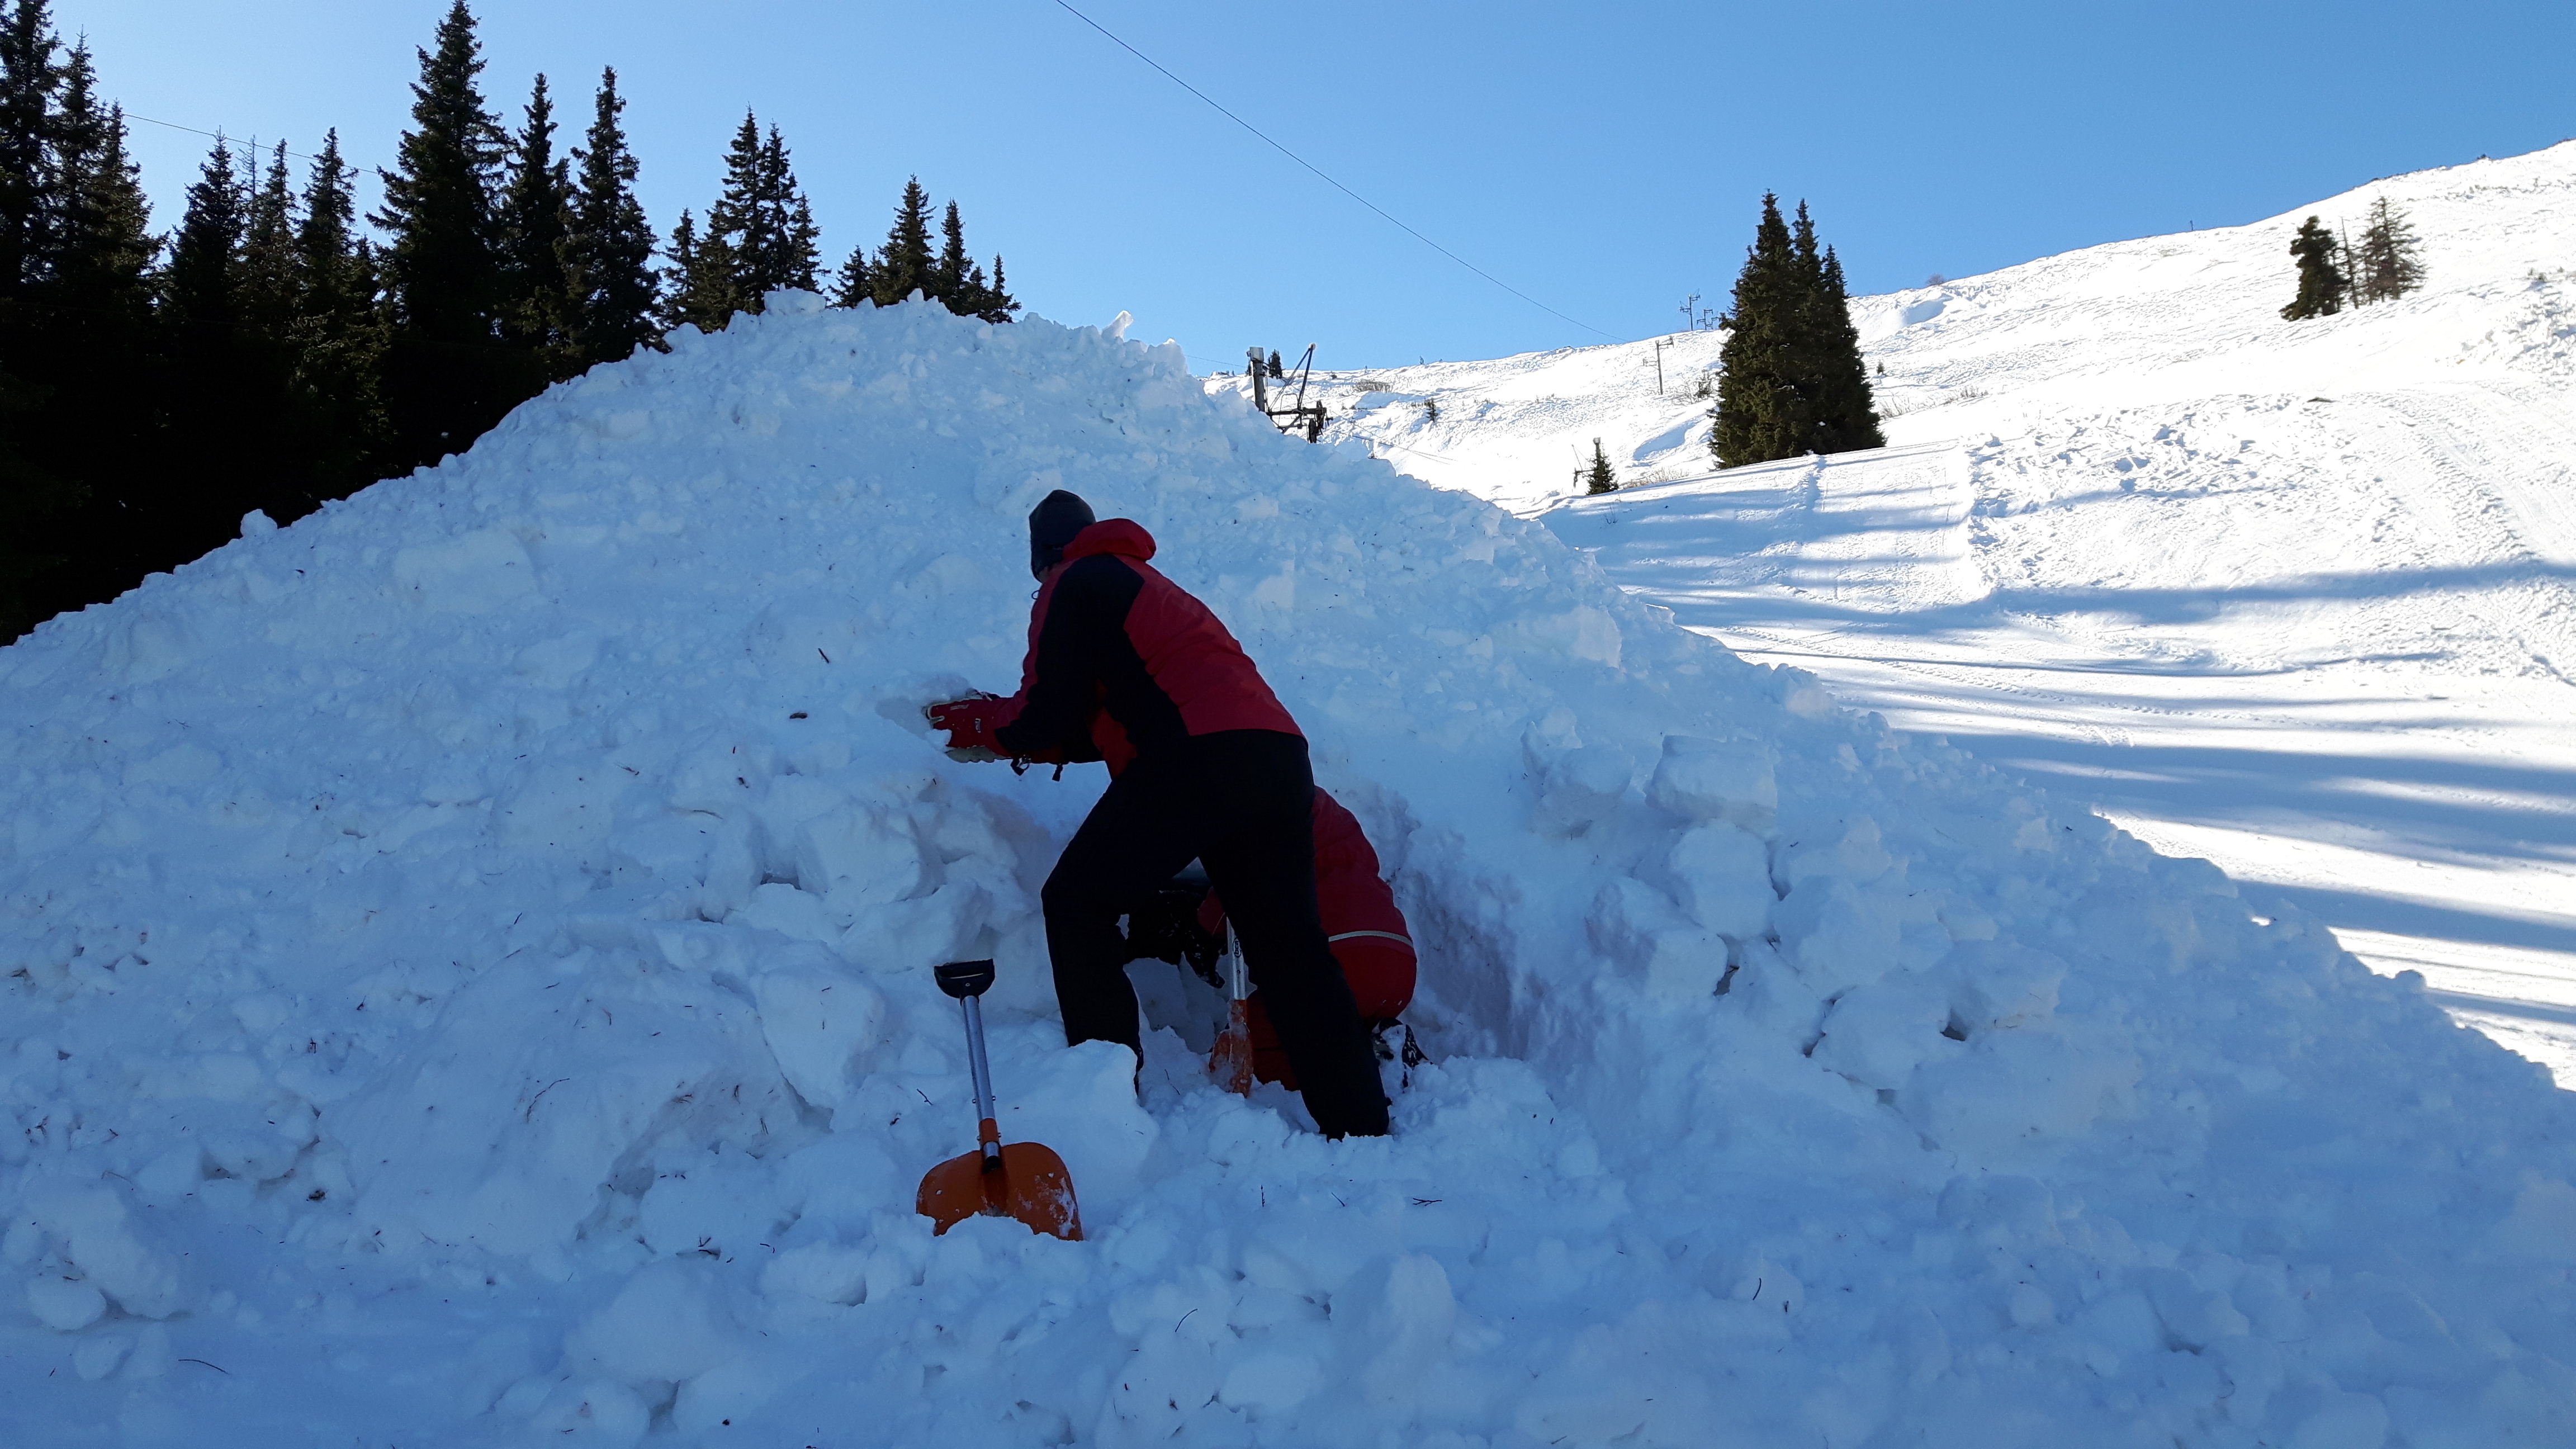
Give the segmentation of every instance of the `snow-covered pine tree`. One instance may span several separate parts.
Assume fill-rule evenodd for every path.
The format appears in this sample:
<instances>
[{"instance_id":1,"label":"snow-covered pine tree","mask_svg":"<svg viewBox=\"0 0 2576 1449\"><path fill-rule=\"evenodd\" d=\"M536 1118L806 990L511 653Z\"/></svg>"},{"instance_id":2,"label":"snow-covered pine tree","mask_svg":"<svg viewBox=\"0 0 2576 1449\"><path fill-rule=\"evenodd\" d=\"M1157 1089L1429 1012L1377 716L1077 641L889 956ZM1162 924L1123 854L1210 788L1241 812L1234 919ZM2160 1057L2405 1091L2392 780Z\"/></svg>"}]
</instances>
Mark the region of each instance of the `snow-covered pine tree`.
<instances>
[{"instance_id":1,"label":"snow-covered pine tree","mask_svg":"<svg viewBox=\"0 0 2576 1449\"><path fill-rule=\"evenodd\" d=\"M2299 286L2294 300L2282 308L2279 314L2288 321L2336 314L2342 309L2349 284L2339 265L2339 245L2317 216L2310 216L2298 230L2288 249L2296 260Z\"/></svg>"},{"instance_id":2,"label":"snow-covered pine tree","mask_svg":"<svg viewBox=\"0 0 2576 1449\"><path fill-rule=\"evenodd\" d=\"M426 464L466 447L520 399L512 391L516 361L498 337L504 263L492 198L507 139L476 87L482 64L473 17L463 0L455 0L436 31L435 49L419 51L421 78L413 84L412 126L400 137L395 168L384 173L385 206L370 219L390 237L383 264L393 316L386 370L388 408L409 461Z\"/></svg>"},{"instance_id":3,"label":"snow-covered pine tree","mask_svg":"<svg viewBox=\"0 0 2576 1449\"><path fill-rule=\"evenodd\" d=\"M2425 273L2420 258L2421 243L2406 215L2383 195L2374 199L2361 241L2350 257L2350 294L2357 304L2397 299L2421 287Z\"/></svg>"},{"instance_id":4,"label":"snow-covered pine tree","mask_svg":"<svg viewBox=\"0 0 2576 1449\"><path fill-rule=\"evenodd\" d=\"M639 168L622 132L623 101L616 92L616 73L605 68L596 98L595 118L574 158L580 165L580 181L565 253L572 297L567 343L575 368L626 359L640 346L659 346L660 332L653 320L659 298L659 276L651 265L655 242L646 214L632 192Z\"/></svg>"},{"instance_id":5,"label":"snow-covered pine tree","mask_svg":"<svg viewBox=\"0 0 2576 1449\"><path fill-rule=\"evenodd\" d=\"M573 193L568 162L554 153L555 124L546 76L536 75L523 126L512 143L509 177L501 196L497 218L504 260L499 318L502 338L521 353L522 386L529 396L549 382L574 375L581 368L571 355L569 337L576 304L566 257L572 228Z\"/></svg>"}]
</instances>

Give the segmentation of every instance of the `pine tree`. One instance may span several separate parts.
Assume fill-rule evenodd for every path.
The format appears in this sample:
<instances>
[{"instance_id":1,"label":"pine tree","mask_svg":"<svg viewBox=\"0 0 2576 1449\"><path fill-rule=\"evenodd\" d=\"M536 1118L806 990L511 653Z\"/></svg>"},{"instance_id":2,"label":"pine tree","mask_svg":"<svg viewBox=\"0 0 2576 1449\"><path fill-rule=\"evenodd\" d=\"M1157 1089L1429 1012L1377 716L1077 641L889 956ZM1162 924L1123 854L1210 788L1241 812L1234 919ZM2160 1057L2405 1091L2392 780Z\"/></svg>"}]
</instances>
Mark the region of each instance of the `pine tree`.
<instances>
[{"instance_id":1,"label":"pine tree","mask_svg":"<svg viewBox=\"0 0 2576 1449\"><path fill-rule=\"evenodd\" d=\"M2351 296L2358 305L2393 300L2421 287L2424 275L2419 240L2405 214L2383 196L2374 199L2361 243L2352 254Z\"/></svg>"},{"instance_id":2,"label":"pine tree","mask_svg":"<svg viewBox=\"0 0 2576 1449\"><path fill-rule=\"evenodd\" d=\"M2313 215L2298 230L2289 248L2297 263L2299 286L2297 296L2279 312L2286 321L2333 315L2341 310L2349 285L2338 264L2339 249L2334 238Z\"/></svg>"},{"instance_id":3,"label":"pine tree","mask_svg":"<svg viewBox=\"0 0 2576 1449\"><path fill-rule=\"evenodd\" d=\"M532 390L580 371L571 359L568 337L576 304L566 262L572 219L573 196L567 163L554 154L555 125L545 76L536 76L523 127L513 143L511 171L497 217L504 254L500 327L502 337L525 355L523 385Z\"/></svg>"},{"instance_id":4,"label":"pine tree","mask_svg":"<svg viewBox=\"0 0 2576 1449\"><path fill-rule=\"evenodd\" d=\"M653 320L660 298L659 277L651 264L655 240L642 207L632 193L639 167L625 140L620 119L624 104L617 94L614 68L604 70L596 101L595 118L576 157L582 172L566 254L575 302L568 341L575 367L623 360L641 346L660 346L660 331Z\"/></svg>"},{"instance_id":5,"label":"pine tree","mask_svg":"<svg viewBox=\"0 0 2576 1449\"><path fill-rule=\"evenodd\" d=\"M375 262L365 242L356 236L352 170L343 163L335 129L327 134L312 166L302 199L303 220L296 239L300 283L294 332L294 366L287 389L299 436L295 473L308 507L348 493L374 479L392 460L395 441L382 396L381 373L388 339L382 311L376 306Z\"/></svg>"},{"instance_id":6,"label":"pine tree","mask_svg":"<svg viewBox=\"0 0 2576 1449\"><path fill-rule=\"evenodd\" d=\"M1803 450L1823 455L1885 446L1867 369L1860 351L1857 329L1851 319L1843 270L1832 247L1825 247L1804 319L1807 346L1811 433Z\"/></svg>"},{"instance_id":7,"label":"pine tree","mask_svg":"<svg viewBox=\"0 0 2576 1449\"><path fill-rule=\"evenodd\" d=\"M1778 208L1776 194L1766 193L1755 239L1734 288L1731 310L1723 321L1729 332L1721 351L1722 375L1712 417L1711 449L1718 467L1725 468L1796 455L1807 423L1795 385L1797 324L1806 293L1796 246Z\"/></svg>"},{"instance_id":8,"label":"pine tree","mask_svg":"<svg viewBox=\"0 0 2576 1449\"><path fill-rule=\"evenodd\" d=\"M262 183L251 194L244 221L238 283L238 301L245 328L244 338L264 346L283 346L284 335L297 313L301 287L297 220L290 186L285 143L278 142Z\"/></svg>"},{"instance_id":9,"label":"pine tree","mask_svg":"<svg viewBox=\"0 0 2576 1449\"><path fill-rule=\"evenodd\" d=\"M766 293L777 289L816 290L819 234L808 201L797 183L782 135L773 124L761 149L756 225L746 232L741 289L753 299L755 311L764 306Z\"/></svg>"},{"instance_id":10,"label":"pine tree","mask_svg":"<svg viewBox=\"0 0 2576 1449\"><path fill-rule=\"evenodd\" d=\"M1584 471L1587 495L1600 495L1616 491L1617 484L1613 468L1604 451L1601 438L1594 440L1594 458Z\"/></svg>"},{"instance_id":11,"label":"pine tree","mask_svg":"<svg viewBox=\"0 0 2576 1449\"><path fill-rule=\"evenodd\" d=\"M181 351L216 357L229 349L241 322L241 247L246 225L244 188L234 169L231 143L219 136L203 165L199 180L188 188L186 212L172 241L170 261L162 282L162 313Z\"/></svg>"},{"instance_id":12,"label":"pine tree","mask_svg":"<svg viewBox=\"0 0 2576 1449\"><path fill-rule=\"evenodd\" d=\"M54 106L63 76L56 55L59 47L44 0L17 0L0 20L0 303L18 301L32 284L35 260L42 248L46 174Z\"/></svg>"},{"instance_id":13,"label":"pine tree","mask_svg":"<svg viewBox=\"0 0 2576 1449\"><path fill-rule=\"evenodd\" d=\"M710 295L721 293L731 298L725 319L735 310L757 312L765 309L767 293L783 288L815 290L818 234L808 204L797 185L784 139L774 125L763 137L755 116L748 112L727 151L725 179L721 195L707 213L705 236L696 243L701 267L711 258L721 260L728 268L721 279L709 278L701 289Z\"/></svg>"},{"instance_id":14,"label":"pine tree","mask_svg":"<svg viewBox=\"0 0 2576 1449\"><path fill-rule=\"evenodd\" d=\"M693 214L685 208L669 243L671 285L662 293L662 325L666 330L692 324L704 333L722 330L741 306L734 282L738 270L732 248L722 236L713 233L700 237Z\"/></svg>"},{"instance_id":15,"label":"pine tree","mask_svg":"<svg viewBox=\"0 0 2576 1449\"><path fill-rule=\"evenodd\" d=\"M862 244L854 249L835 274L833 290L829 298L833 306L854 307L864 303L875 306L873 274L867 247Z\"/></svg>"},{"instance_id":16,"label":"pine tree","mask_svg":"<svg viewBox=\"0 0 2576 1449\"><path fill-rule=\"evenodd\" d=\"M50 75L53 95L37 99L39 172L26 192L38 203L12 300L0 304L0 467L0 643L56 611L111 596L173 558L146 565L134 549L141 531L128 502L148 502L135 488L168 477L151 454L157 420L151 266L158 250L121 110L99 105L91 54L78 44L57 65L38 4L0 16L0 36L23 42L33 33L37 53L13 50L12 70Z\"/></svg>"},{"instance_id":17,"label":"pine tree","mask_svg":"<svg viewBox=\"0 0 2576 1449\"><path fill-rule=\"evenodd\" d=\"M968 255L964 240L961 210L955 200L946 204L942 225L943 246L933 269L929 296L948 303L953 311L967 316L981 309L973 303L979 300L969 291L970 275L981 273ZM973 291L981 292L979 284Z\"/></svg>"},{"instance_id":18,"label":"pine tree","mask_svg":"<svg viewBox=\"0 0 2576 1449\"><path fill-rule=\"evenodd\" d=\"M383 263L393 316L386 370L389 409L404 452L416 463L429 463L469 445L514 405L515 360L499 336L504 259L491 196L506 140L475 85L483 63L465 0L455 0L436 32L436 49L419 51L421 77L413 86L412 128L400 138L396 168L384 174L385 208L371 219L391 237Z\"/></svg>"},{"instance_id":19,"label":"pine tree","mask_svg":"<svg viewBox=\"0 0 2576 1449\"><path fill-rule=\"evenodd\" d=\"M222 542L231 524L256 503L245 502L245 482L265 463L267 418L263 413L268 359L253 344L243 247L252 203L246 176L237 173L231 143L219 137L187 195L187 207L159 282L167 367L162 386L167 461L187 469L188 483L136 510L143 556L175 563Z\"/></svg>"},{"instance_id":20,"label":"pine tree","mask_svg":"<svg viewBox=\"0 0 2576 1449\"><path fill-rule=\"evenodd\" d=\"M870 270L873 299L881 306L896 305L918 291L928 292L935 284L935 259L930 246L929 197L915 177L908 180L898 205L895 221Z\"/></svg>"},{"instance_id":21,"label":"pine tree","mask_svg":"<svg viewBox=\"0 0 2576 1449\"><path fill-rule=\"evenodd\" d=\"M0 16L0 643L13 638L53 611L36 601L42 585L65 563L57 521L83 496L78 477L62 473L19 441L38 437L32 421L52 408L55 388L39 378L50 375L50 362L42 356L48 330L26 305L39 273L51 109L61 78L55 59L58 45L42 0L16 0Z\"/></svg>"}]
</instances>

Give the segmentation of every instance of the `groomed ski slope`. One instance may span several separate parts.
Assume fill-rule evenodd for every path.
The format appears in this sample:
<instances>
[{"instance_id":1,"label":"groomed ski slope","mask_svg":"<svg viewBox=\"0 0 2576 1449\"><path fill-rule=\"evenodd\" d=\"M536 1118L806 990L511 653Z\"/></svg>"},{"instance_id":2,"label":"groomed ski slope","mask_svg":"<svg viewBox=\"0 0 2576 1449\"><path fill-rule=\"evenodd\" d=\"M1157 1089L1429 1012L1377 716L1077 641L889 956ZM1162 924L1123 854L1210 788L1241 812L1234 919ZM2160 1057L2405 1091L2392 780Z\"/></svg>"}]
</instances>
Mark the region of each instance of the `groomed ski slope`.
<instances>
[{"instance_id":1,"label":"groomed ski slope","mask_svg":"<svg viewBox=\"0 0 2576 1449\"><path fill-rule=\"evenodd\" d=\"M2575 1434L2576 1114L2539 1069L2448 1021L2417 981L2372 975L2294 905L2257 910L2211 865L2162 857L2087 811L1834 703L1808 674L1746 663L1624 591L1545 528L1340 448L1294 442L1189 377L1179 351L1040 322L993 329L925 305L846 313L782 293L769 313L549 391L460 458L232 546L0 652L7 753L0 1144L0 1439L12 1444L1608 1445L2495 1445ZM1186 1042L1218 1008L1161 964L1142 1106L1115 1047L1063 1048L1049 998L1033 890L1102 781L946 761L916 711L966 684L1007 688L1021 648L1025 508L1057 486L1150 527L1164 568L1226 618L1313 738L1320 776L1368 825L1425 952L1418 1069L1386 1141L1322 1142L1275 1090L1246 1101L1210 1091ZM909 1204L921 1170L972 1141L960 1028L929 967L968 954L999 958L992 1029L1006 1130L1063 1152L1090 1236L1072 1245L981 1219L935 1241Z\"/></svg>"},{"instance_id":2,"label":"groomed ski slope","mask_svg":"<svg viewBox=\"0 0 2576 1449\"><path fill-rule=\"evenodd\" d=\"M1839 697L2096 808L2169 854L2199 855L2312 911L2379 970L2420 969L2455 1014L2576 1081L2576 541L2576 144L2389 179L2248 226L2121 242L1853 304L1888 422L1889 450L1707 476L1705 402L1675 381L1716 363L1717 336L1686 333L1663 353L1670 393L1655 395L1651 344L1395 371L1374 381L1438 405L1347 407L1347 386L1327 393L1342 435L1366 436L1399 468L1539 514L1629 587L1750 657L1814 669ZM2380 195L2412 214L2429 273L2422 293L2326 319L2284 323L2289 234L2310 213L2358 231ZM1562 493L1574 455L1598 435L1634 492L1570 503Z\"/></svg>"}]
</instances>

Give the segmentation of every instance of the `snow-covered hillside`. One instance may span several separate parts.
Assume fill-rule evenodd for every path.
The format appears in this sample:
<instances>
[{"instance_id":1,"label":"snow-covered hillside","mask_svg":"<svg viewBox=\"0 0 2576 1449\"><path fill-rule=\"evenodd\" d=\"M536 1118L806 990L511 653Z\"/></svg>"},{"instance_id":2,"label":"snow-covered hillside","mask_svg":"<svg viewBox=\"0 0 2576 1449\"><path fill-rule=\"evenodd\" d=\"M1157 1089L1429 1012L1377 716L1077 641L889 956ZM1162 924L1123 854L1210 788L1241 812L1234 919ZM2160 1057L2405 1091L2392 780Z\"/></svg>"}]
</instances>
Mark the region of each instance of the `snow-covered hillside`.
<instances>
[{"instance_id":1,"label":"snow-covered hillside","mask_svg":"<svg viewBox=\"0 0 2576 1449\"><path fill-rule=\"evenodd\" d=\"M1179 352L1038 322L993 329L928 306L845 313L783 293L767 315L548 392L462 458L237 544L0 652L9 833L0 839L1 1142L0 1437L12 1444L398 1443L1832 1445L2540 1443L2576 1433L2576 1108L2536 1068L2446 1020L2416 980L2373 976L2295 906L2257 908L2205 862L2164 858L2085 810L1834 704L1807 674L1746 663L1629 594L1545 527L1338 448L1294 442L1187 376ZM1008 684L1026 602L1023 511L1058 486L1153 529L1161 566L1218 608L1314 738L1320 775L1367 823L1425 951L1421 1068L1383 1141L1322 1142L1286 1096L1214 1093L1189 1048L1217 1004L1159 963L1143 1103L1116 1048L1060 1046L1032 892L1101 781L948 762L916 711L961 684ZM982 1219L935 1240L910 1203L921 1170L971 1140L959 1021L929 967L970 952L1000 959L994 1037L1007 1133L1053 1144L1072 1166L1089 1240L1068 1244Z\"/></svg>"},{"instance_id":2,"label":"snow-covered hillside","mask_svg":"<svg viewBox=\"0 0 2576 1449\"><path fill-rule=\"evenodd\" d=\"M1401 468L1547 518L1619 580L1748 655L1816 669L1840 696L2086 801L2171 854L2202 855L2305 904L2382 970L2422 969L2459 1017L2576 1077L2576 572L2576 144L2379 182L2251 226L2118 243L1854 304L1888 421L1889 451L1706 477L1704 401L1654 393L1651 343L1388 373L1379 385L1438 405L1363 409L1340 423ZM2424 241L2429 286L2404 300L2297 324L2276 315L2292 288L2287 236L2310 213L2355 226L2379 195L2409 211ZM1577 504L1563 497L1573 457L1598 435L1626 480L1701 476ZM1716 337L1701 333L1665 350L1665 371L1715 364Z\"/></svg>"}]
</instances>

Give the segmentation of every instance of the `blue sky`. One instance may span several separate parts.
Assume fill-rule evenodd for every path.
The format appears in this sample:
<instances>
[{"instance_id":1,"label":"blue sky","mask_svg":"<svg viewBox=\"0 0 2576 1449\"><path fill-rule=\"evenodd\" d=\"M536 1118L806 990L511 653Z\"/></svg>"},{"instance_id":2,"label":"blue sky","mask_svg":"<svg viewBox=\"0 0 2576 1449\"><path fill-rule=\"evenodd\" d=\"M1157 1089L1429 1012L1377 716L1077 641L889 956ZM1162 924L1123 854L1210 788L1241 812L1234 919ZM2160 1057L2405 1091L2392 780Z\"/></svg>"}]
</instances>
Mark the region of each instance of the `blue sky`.
<instances>
[{"instance_id":1,"label":"blue sky","mask_svg":"<svg viewBox=\"0 0 2576 1449\"><path fill-rule=\"evenodd\" d=\"M532 74L547 72L570 127L585 125L600 66L618 67L647 207L661 230L714 196L722 147L747 106L782 127L836 264L855 242L880 240L906 175L961 204L975 250L1005 255L1015 292L1039 314L1082 324L1133 311L1136 337L1178 337L1202 370L1235 364L1253 341L1337 367L1501 354L1674 331L1686 293L1722 305L1765 188L1808 200L1862 293L1965 275L2101 241L2256 219L2394 172L2531 150L2576 133L2576 6L2554 3L1807 4L1205 3L1073 0L1081 10L1360 194L1563 317L1515 298L1372 214L1119 49L1051 0L985 0L955 6L812 0L714 5L642 0L486 0L486 93L515 124ZM389 162L439 0L55 0L61 30L89 33L107 91L136 115L309 149L335 125L353 162ZM203 137L137 122L133 140L166 223L209 144Z\"/></svg>"}]
</instances>

